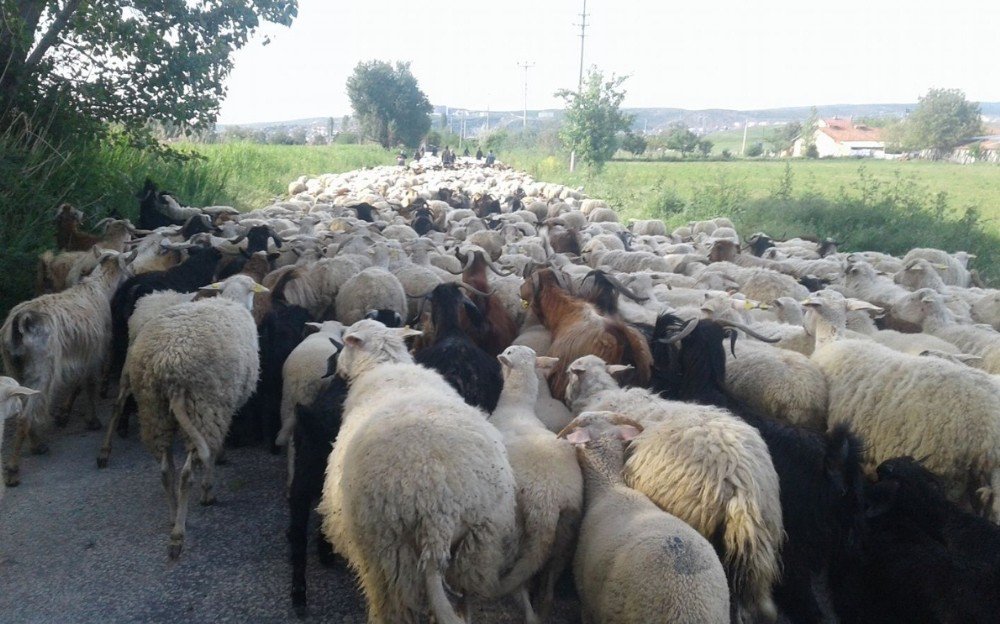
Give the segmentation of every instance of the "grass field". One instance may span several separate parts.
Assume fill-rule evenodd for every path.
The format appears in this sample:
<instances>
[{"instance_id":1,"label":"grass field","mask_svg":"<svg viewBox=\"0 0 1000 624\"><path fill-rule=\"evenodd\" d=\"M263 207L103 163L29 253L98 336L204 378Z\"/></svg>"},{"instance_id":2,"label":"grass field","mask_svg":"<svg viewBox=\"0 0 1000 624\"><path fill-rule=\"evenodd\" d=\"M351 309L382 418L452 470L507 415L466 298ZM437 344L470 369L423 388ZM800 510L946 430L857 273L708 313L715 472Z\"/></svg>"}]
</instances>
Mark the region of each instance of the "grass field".
<instances>
[{"instance_id":1,"label":"grass field","mask_svg":"<svg viewBox=\"0 0 1000 624\"><path fill-rule=\"evenodd\" d=\"M729 202L765 199L783 193L789 196L816 195L832 199L872 192L873 184L887 191L894 187L909 196L923 196L945 207L945 216L958 218L971 206L980 213L983 227L1000 235L1000 166L987 164L967 165L921 161L895 162L871 160L742 160L715 162L612 162L597 176L579 171L570 174L563 159L524 152L501 156L515 166L526 170L538 179L583 188L589 195L606 199L626 217L661 216L678 223L686 216L679 212L672 218L663 206L664 200L699 205L706 194L728 201L719 207L728 207Z\"/></svg>"}]
</instances>

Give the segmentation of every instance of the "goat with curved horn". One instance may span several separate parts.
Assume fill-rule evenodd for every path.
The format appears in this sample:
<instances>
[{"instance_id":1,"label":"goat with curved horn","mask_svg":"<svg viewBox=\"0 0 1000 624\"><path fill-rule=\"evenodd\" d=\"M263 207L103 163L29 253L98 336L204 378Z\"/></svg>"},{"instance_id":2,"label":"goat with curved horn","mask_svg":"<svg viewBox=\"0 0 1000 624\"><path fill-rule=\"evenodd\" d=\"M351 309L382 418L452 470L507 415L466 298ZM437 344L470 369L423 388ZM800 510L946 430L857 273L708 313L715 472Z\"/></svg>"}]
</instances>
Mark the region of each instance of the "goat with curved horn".
<instances>
[{"instance_id":1,"label":"goat with curved horn","mask_svg":"<svg viewBox=\"0 0 1000 624\"><path fill-rule=\"evenodd\" d=\"M694 331L700 319L695 318L688 321L681 330L665 338L657 339L657 342L665 344L671 344L678 343Z\"/></svg>"},{"instance_id":2,"label":"goat with curved horn","mask_svg":"<svg viewBox=\"0 0 1000 624\"><path fill-rule=\"evenodd\" d=\"M750 336L758 340L769 343L777 343L782 339L780 337L766 337L753 330L747 326L741 323L721 319L714 321L723 327L729 327L743 331Z\"/></svg>"},{"instance_id":3,"label":"goat with curved horn","mask_svg":"<svg viewBox=\"0 0 1000 624\"><path fill-rule=\"evenodd\" d=\"M458 282L457 285L461 288L465 289L473 293L484 297L488 297L492 295L494 291L492 290L485 292L481 291L470 285L464 282Z\"/></svg>"}]
</instances>

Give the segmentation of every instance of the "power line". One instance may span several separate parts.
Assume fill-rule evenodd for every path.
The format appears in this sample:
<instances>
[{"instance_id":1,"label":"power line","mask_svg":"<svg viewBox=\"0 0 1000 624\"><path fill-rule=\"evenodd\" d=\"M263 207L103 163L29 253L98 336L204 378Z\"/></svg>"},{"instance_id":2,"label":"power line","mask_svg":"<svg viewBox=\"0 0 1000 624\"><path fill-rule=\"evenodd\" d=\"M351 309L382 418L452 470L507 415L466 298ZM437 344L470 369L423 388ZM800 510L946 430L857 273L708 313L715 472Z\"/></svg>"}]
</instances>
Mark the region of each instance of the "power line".
<instances>
[{"instance_id":1,"label":"power line","mask_svg":"<svg viewBox=\"0 0 1000 624\"><path fill-rule=\"evenodd\" d=\"M517 65L524 69L524 91L523 114L523 129L526 129L527 121L527 106L528 70L536 65L534 62L529 63L528 61L525 61Z\"/></svg>"},{"instance_id":2,"label":"power line","mask_svg":"<svg viewBox=\"0 0 1000 624\"><path fill-rule=\"evenodd\" d=\"M579 26L580 26L580 34L579 36L581 40L578 85L578 92L582 92L582 85L584 61L584 48L588 14L586 11L586 0L583 0L583 7L582 11L579 15L581 19Z\"/></svg>"}]
</instances>

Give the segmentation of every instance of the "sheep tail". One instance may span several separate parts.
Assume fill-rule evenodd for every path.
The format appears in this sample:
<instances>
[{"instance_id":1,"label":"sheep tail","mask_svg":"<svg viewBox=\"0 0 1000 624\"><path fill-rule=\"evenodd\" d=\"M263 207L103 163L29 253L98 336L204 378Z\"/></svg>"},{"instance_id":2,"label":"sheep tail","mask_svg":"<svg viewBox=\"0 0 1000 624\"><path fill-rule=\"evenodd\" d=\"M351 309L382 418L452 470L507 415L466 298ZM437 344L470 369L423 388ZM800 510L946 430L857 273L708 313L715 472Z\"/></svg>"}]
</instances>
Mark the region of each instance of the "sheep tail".
<instances>
[{"instance_id":1,"label":"sheep tail","mask_svg":"<svg viewBox=\"0 0 1000 624\"><path fill-rule=\"evenodd\" d=\"M425 573L425 587L432 613L437 624L464 624L463 620L456 613L447 596L443 577L438 569L429 566Z\"/></svg>"},{"instance_id":2,"label":"sheep tail","mask_svg":"<svg viewBox=\"0 0 1000 624\"><path fill-rule=\"evenodd\" d=\"M524 525L537 527L542 530L534 534L527 533L525 542L521 546L521 554L510 569L499 581L497 595L504 596L510 594L530 580L541 568L552 549L556 534L558 519L558 509L533 510L539 512L536 516L525 509Z\"/></svg>"},{"instance_id":3,"label":"sheep tail","mask_svg":"<svg viewBox=\"0 0 1000 624\"><path fill-rule=\"evenodd\" d=\"M181 428L195 447L199 457L203 464L207 464L211 459L211 454L207 443L201 433L195 426L189 416L188 409L190 402L182 391L171 395L169 403L170 409Z\"/></svg>"},{"instance_id":4,"label":"sheep tail","mask_svg":"<svg viewBox=\"0 0 1000 624\"><path fill-rule=\"evenodd\" d=\"M772 598L772 587L779 577L778 553L768 536L769 532L757 504L741 489L737 489L726 505L726 518L723 536L724 554L723 561L726 568L734 600L734 606L744 611L751 610L746 617L753 622L752 609L756 609L763 621L774 622L777 618L777 609Z\"/></svg>"}]
</instances>

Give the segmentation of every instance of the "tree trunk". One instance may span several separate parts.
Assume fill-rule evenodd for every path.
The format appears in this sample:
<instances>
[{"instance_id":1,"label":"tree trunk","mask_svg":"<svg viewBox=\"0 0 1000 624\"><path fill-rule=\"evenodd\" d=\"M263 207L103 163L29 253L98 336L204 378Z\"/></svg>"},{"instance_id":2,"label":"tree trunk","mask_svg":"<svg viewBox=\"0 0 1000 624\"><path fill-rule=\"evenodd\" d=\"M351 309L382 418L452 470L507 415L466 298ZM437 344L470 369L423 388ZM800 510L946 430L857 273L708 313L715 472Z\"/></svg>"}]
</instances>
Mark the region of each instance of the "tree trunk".
<instances>
[{"instance_id":1,"label":"tree trunk","mask_svg":"<svg viewBox=\"0 0 1000 624\"><path fill-rule=\"evenodd\" d=\"M0 0L14 9L15 19L3 24L0 28L0 116L5 116L11 109L25 72L25 63L34 40L34 34L37 28L46 3L42 0Z\"/></svg>"}]
</instances>

